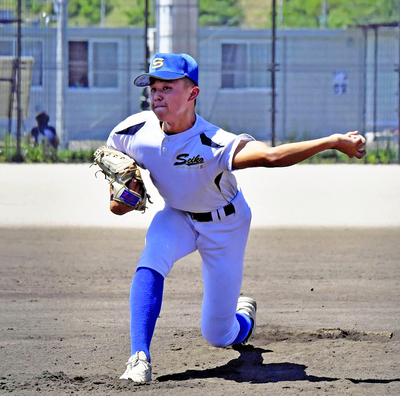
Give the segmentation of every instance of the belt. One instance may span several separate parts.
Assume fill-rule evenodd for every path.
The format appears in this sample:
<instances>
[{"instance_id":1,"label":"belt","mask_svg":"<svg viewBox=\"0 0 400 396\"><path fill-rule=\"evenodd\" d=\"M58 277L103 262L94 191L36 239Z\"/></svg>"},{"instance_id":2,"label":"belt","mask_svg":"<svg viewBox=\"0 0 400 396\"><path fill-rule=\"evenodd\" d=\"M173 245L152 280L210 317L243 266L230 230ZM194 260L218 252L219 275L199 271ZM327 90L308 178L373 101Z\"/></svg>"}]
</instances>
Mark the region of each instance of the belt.
<instances>
[{"instance_id":1,"label":"belt","mask_svg":"<svg viewBox=\"0 0 400 396\"><path fill-rule=\"evenodd\" d=\"M202 222L209 222L213 220L212 216L212 212L201 213L197 213L187 212L191 218L195 221ZM224 207L223 208L224 211L226 216L228 216L235 213L235 209L234 204L230 203ZM219 218L218 210L217 214Z\"/></svg>"}]
</instances>

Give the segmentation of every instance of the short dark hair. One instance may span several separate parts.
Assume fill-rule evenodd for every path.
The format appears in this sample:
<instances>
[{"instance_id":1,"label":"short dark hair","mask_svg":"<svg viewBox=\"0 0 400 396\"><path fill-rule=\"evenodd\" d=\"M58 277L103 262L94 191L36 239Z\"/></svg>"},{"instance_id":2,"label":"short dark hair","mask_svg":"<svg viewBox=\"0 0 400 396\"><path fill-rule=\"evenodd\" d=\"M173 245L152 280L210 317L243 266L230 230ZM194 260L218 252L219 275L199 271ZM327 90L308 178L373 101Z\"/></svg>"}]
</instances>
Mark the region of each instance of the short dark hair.
<instances>
[{"instance_id":1,"label":"short dark hair","mask_svg":"<svg viewBox=\"0 0 400 396\"><path fill-rule=\"evenodd\" d=\"M42 111L36 117L37 122L41 124L46 124L48 123L50 118L46 112Z\"/></svg>"},{"instance_id":2,"label":"short dark hair","mask_svg":"<svg viewBox=\"0 0 400 396\"><path fill-rule=\"evenodd\" d=\"M184 77L183 79L186 87L188 87L192 88L198 85L197 84L197 83L188 77Z\"/></svg>"}]
</instances>

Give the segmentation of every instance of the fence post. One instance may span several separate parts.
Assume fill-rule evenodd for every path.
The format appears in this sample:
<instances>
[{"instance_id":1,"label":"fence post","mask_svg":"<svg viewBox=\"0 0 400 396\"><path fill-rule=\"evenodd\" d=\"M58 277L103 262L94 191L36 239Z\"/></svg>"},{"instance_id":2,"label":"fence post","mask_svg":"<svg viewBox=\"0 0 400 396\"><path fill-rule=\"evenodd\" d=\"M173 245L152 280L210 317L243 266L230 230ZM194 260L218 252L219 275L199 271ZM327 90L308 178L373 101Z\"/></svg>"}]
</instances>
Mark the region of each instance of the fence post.
<instances>
[{"instance_id":1,"label":"fence post","mask_svg":"<svg viewBox=\"0 0 400 396\"><path fill-rule=\"evenodd\" d=\"M399 76L398 83L398 162L400 165L400 0L399 0L398 13L399 11L398 30L398 43L399 47L398 64L398 78Z\"/></svg>"},{"instance_id":2,"label":"fence post","mask_svg":"<svg viewBox=\"0 0 400 396\"><path fill-rule=\"evenodd\" d=\"M21 4L22 0L18 0L17 17L17 48L16 71L16 90L17 112L17 129L16 133L17 143L16 152L12 159L14 163L15 162L23 162L24 159L22 155L21 148L21 132L22 122L21 99L21 38L22 32L21 27L22 19L22 6Z\"/></svg>"},{"instance_id":3,"label":"fence post","mask_svg":"<svg viewBox=\"0 0 400 396\"><path fill-rule=\"evenodd\" d=\"M57 50L56 54L57 56L56 99L56 130L60 137L61 145L63 148L67 148L68 144L68 138L65 123L65 106L67 79L67 56L68 52L67 47L67 31L68 9L68 0L56 0L58 4L57 27Z\"/></svg>"},{"instance_id":4,"label":"fence post","mask_svg":"<svg viewBox=\"0 0 400 396\"><path fill-rule=\"evenodd\" d=\"M275 147L275 106L276 108L275 99L275 74L276 68L275 60L276 28L276 0L273 0L272 5L272 39L271 74L271 90L272 88L271 97L271 143L272 147Z\"/></svg>"}]
</instances>

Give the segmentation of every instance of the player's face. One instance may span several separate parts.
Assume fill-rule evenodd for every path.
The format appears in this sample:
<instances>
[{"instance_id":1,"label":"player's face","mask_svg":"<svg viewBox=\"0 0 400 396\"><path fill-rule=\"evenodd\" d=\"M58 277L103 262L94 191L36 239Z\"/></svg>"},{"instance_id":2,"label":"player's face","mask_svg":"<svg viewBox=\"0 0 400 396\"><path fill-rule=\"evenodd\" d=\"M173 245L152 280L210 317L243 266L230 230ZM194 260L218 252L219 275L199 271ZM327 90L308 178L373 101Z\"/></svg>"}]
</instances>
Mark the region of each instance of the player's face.
<instances>
[{"instance_id":1,"label":"player's face","mask_svg":"<svg viewBox=\"0 0 400 396\"><path fill-rule=\"evenodd\" d=\"M157 116L160 121L169 122L173 122L177 120L175 119L185 114L188 110L192 108L192 101L190 100L192 88L186 84L182 78L178 80L169 81L161 80L152 80L153 83L150 86L150 90L151 108Z\"/></svg>"}]
</instances>

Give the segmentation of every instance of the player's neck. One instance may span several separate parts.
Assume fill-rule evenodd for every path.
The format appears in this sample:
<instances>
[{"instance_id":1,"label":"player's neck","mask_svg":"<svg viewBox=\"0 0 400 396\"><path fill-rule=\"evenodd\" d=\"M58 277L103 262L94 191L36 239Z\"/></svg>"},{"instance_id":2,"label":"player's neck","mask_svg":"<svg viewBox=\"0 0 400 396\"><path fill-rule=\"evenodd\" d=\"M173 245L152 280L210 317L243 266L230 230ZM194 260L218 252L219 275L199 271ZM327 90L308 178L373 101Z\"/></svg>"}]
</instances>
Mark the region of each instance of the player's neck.
<instances>
[{"instance_id":1,"label":"player's neck","mask_svg":"<svg viewBox=\"0 0 400 396\"><path fill-rule=\"evenodd\" d=\"M196 119L196 115L197 114L193 113L193 116L188 118L189 119L183 118L179 118L176 122L172 122L164 121L161 123L161 127L164 133L168 135L173 134L181 133L186 131L193 127L195 123Z\"/></svg>"}]
</instances>

